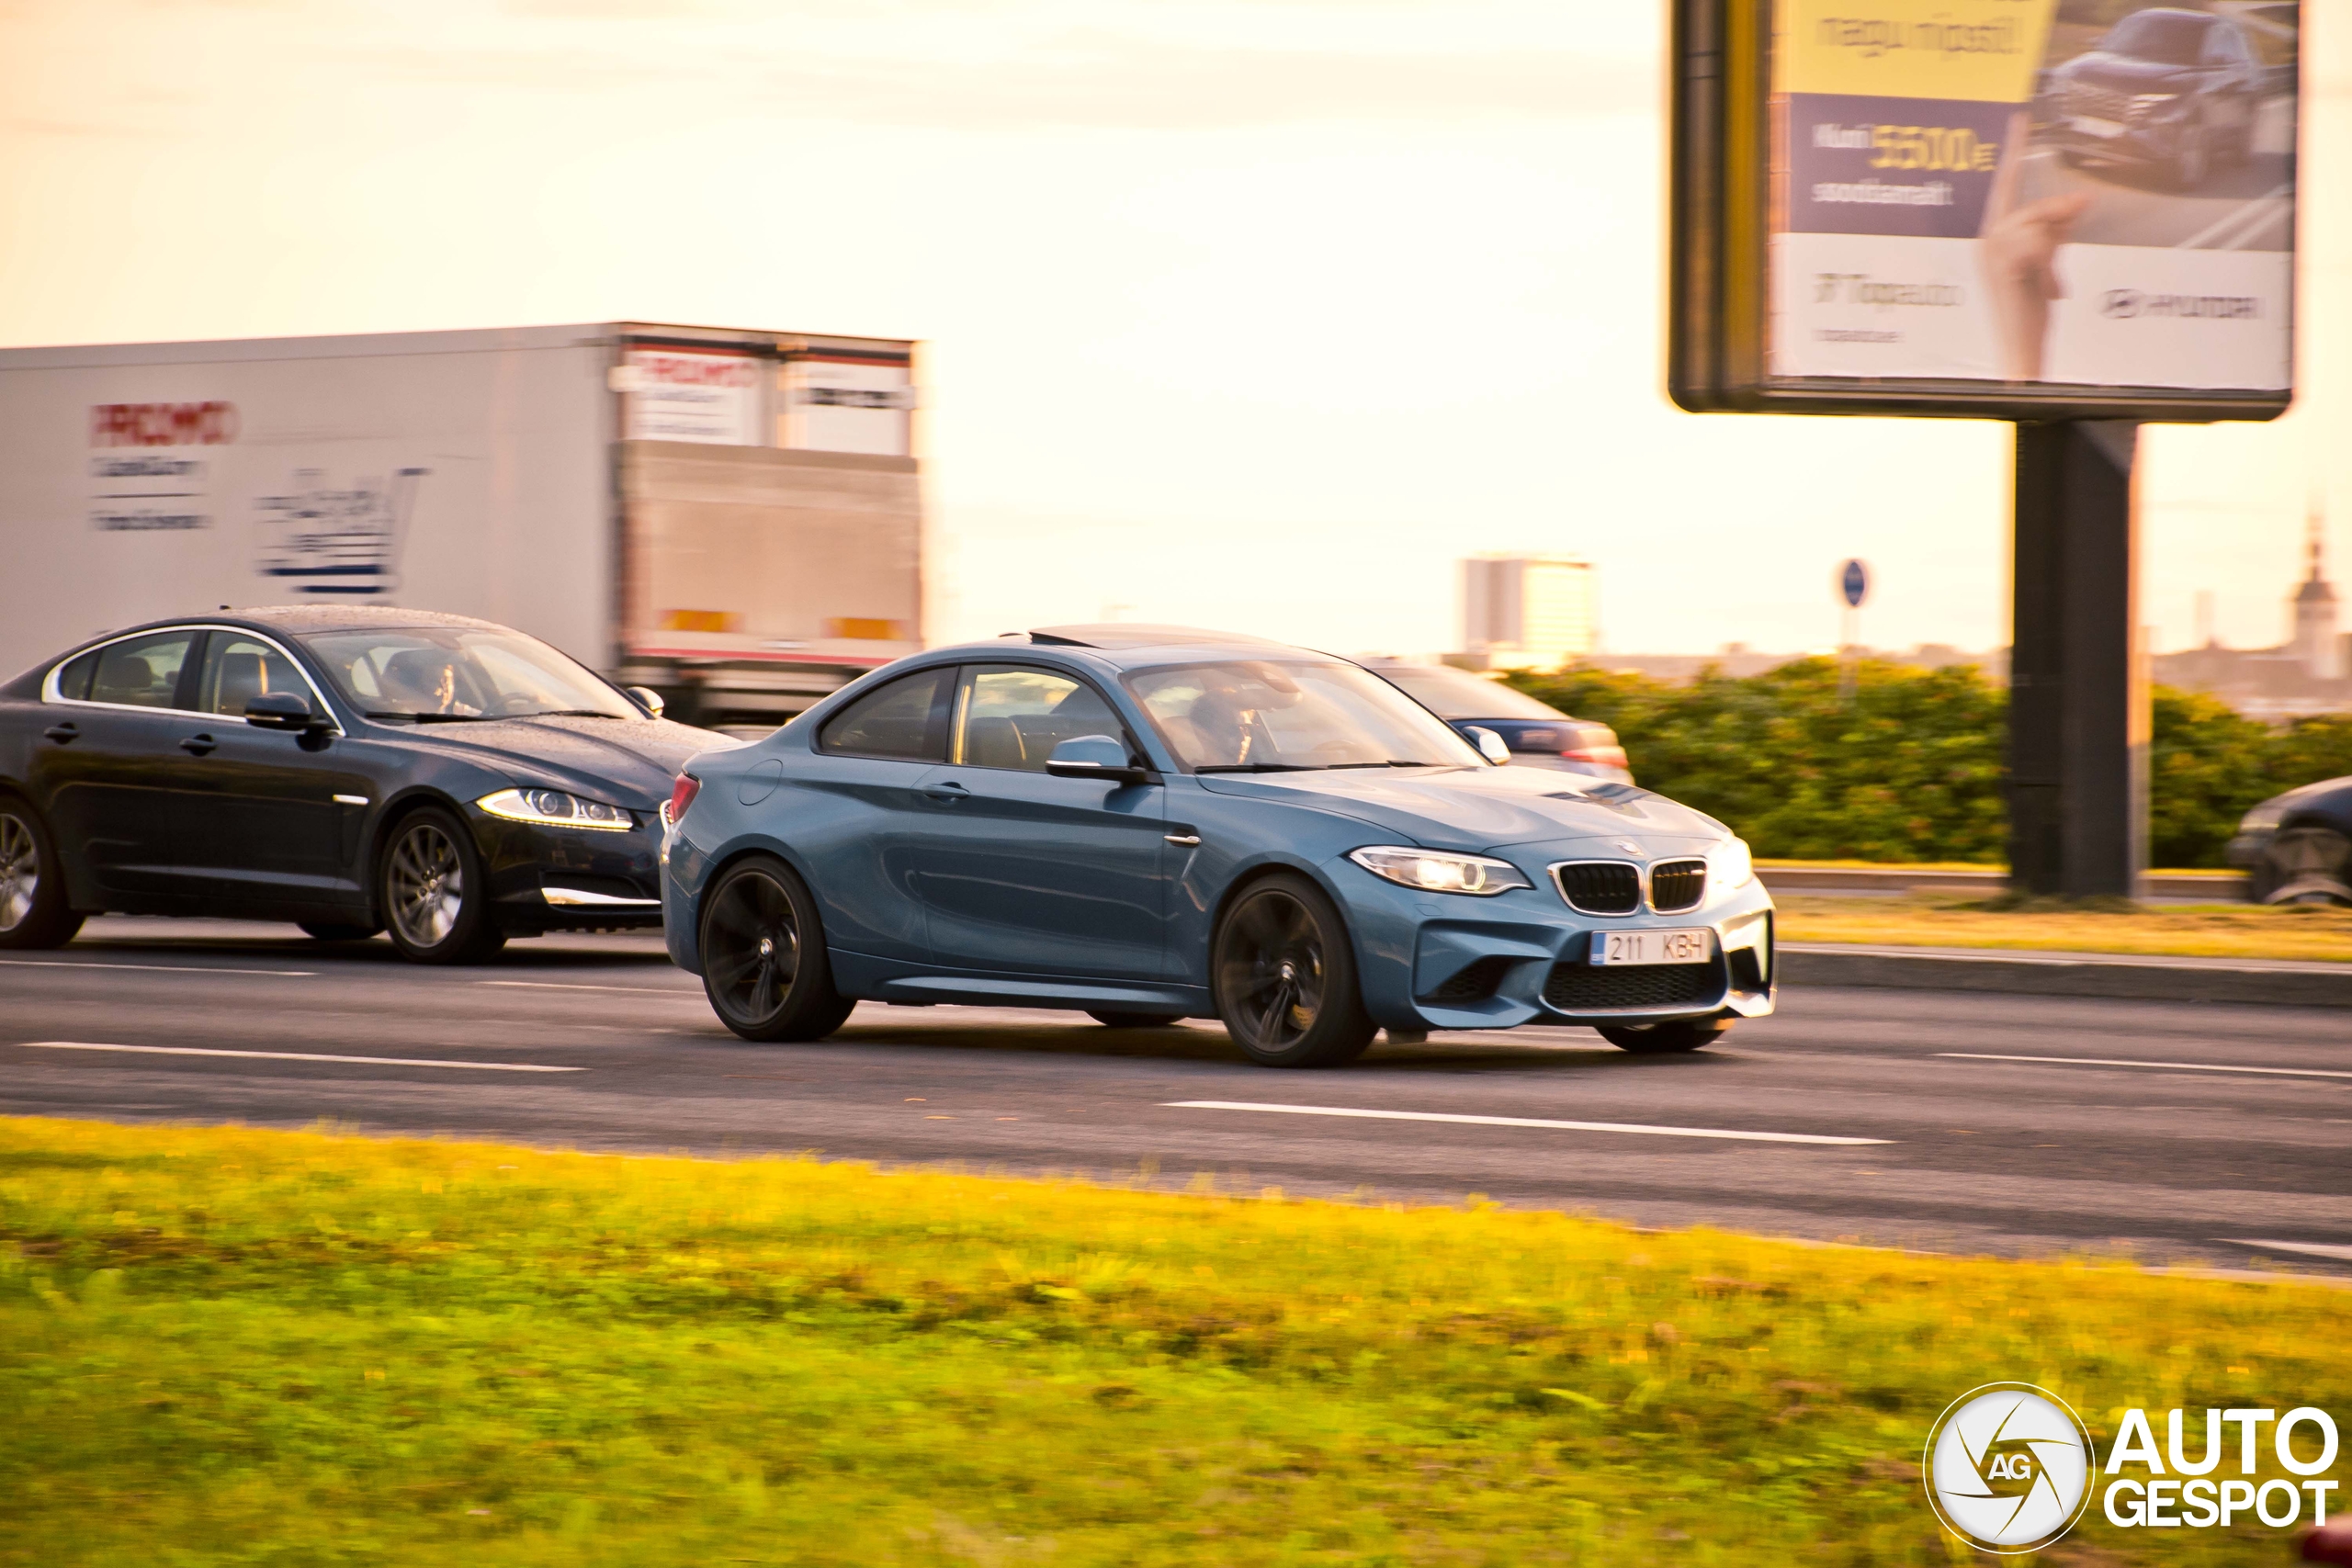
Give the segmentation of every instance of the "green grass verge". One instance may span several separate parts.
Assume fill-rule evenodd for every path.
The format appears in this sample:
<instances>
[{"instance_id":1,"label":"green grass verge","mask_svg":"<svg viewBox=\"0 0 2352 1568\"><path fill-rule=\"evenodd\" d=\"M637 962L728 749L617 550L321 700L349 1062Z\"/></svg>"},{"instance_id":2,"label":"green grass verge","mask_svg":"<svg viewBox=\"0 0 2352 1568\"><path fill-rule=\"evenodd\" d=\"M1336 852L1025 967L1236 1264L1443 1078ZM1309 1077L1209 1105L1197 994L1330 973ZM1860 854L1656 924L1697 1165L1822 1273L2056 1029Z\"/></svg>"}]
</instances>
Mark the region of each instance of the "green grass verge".
<instances>
[{"instance_id":1,"label":"green grass verge","mask_svg":"<svg viewBox=\"0 0 2352 1568\"><path fill-rule=\"evenodd\" d=\"M793 1161L696 1162L350 1137L0 1120L0 1561L11 1563L1932 1563L1956 1560L1922 1503L1916 1459L1931 1419L1958 1393L1990 1379L2030 1379L2068 1397L2105 1437L2122 1405L2352 1405L2352 1292L2156 1276L2121 1266L2024 1265L1781 1244L1705 1231L1652 1235L1555 1214L1190 1196ZM2094 1517L2052 1561L2188 1563L2283 1561L2278 1531L2118 1531Z\"/></svg>"},{"instance_id":2,"label":"green grass verge","mask_svg":"<svg viewBox=\"0 0 2352 1568\"><path fill-rule=\"evenodd\" d=\"M1958 894L1919 893L1898 897L1858 897L1792 891L1775 896L1780 938L1796 942L2056 950L2188 957L2239 957L2352 963L2352 909L2301 905L2271 907L2225 903L2165 906L2132 905L2120 900L2107 907L2052 900L2015 905Z\"/></svg>"}]
</instances>

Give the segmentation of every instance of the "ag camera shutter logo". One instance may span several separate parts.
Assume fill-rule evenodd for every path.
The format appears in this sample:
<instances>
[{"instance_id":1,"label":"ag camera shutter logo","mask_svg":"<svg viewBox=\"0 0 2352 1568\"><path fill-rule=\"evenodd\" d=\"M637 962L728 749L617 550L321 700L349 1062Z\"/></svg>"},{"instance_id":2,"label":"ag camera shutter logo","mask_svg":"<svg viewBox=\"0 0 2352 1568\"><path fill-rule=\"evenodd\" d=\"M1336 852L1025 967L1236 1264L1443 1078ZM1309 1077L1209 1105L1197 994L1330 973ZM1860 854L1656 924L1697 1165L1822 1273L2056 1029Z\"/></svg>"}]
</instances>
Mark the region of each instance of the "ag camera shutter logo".
<instances>
[{"instance_id":1,"label":"ag camera shutter logo","mask_svg":"<svg viewBox=\"0 0 2352 1568\"><path fill-rule=\"evenodd\" d=\"M2005 1382L1973 1388L1949 1405L1931 1429L1923 1458L1923 1476L1929 1500L1940 1522L1963 1542L1995 1554L2023 1554L2049 1546L2074 1527L2088 1505L2095 1458L2089 1432L2078 1416L2058 1397L2034 1385Z\"/></svg>"}]
</instances>

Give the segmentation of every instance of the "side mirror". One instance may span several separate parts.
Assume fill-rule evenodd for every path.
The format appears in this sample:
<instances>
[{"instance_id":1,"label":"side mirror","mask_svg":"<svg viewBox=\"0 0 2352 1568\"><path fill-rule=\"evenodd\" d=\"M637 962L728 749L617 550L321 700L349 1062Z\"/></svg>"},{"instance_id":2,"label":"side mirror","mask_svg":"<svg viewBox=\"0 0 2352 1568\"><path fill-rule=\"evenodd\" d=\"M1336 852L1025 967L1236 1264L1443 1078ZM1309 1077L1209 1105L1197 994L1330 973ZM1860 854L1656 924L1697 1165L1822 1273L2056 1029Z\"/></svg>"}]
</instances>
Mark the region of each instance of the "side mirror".
<instances>
[{"instance_id":1,"label":"side mirror","mask_svg":"<svg viewBox=\"0 0 2352 1568\"><path fill-rule=\"evenodd\" d=\"M1058 743L1048 756L1046 772L1053 777L1105 780L1124 784L1143 784L1149 776L1149 770L1134 762L1123 741L1104 735L1073 737Z\"/></svg>"},{"instance_id":2,"label":"side mirror","mask_svg":"<svg viewBox=\"0 0 2352 1568\"><path fill-rule=\"evenodd\" d=\"M654 719L660 719L664 716L665 704L661 695L650 688L639 685L624 688L626 694L640 705Z\"/></svg>"},{"instance_id":3,"label":"side mirror","mask_svg":"<svg viewBox=\"0 0 2352 1568\"><path fill-rule=\"evenodd\" d=\"M263 693L253 697L248 703L244 714L245 721L252 727L283 731L302 732L328 728L330 720L314 713L308 699L300 694L289 691Z\"/></svg>"},{"instance_id":4,"label":"side mirror","mask_svg":"<svg viewBox=\"0 0 2352 1568\"><path fill-rule=\"evenodd\" d=\"M1466 734L1476 746L1484 759L1491 765L1499 766L1507 765L1510 762L1511 755L1509 746L1496 731L1481 727L1472 726L1466 728Z\"/></svg>"}]
</instances>

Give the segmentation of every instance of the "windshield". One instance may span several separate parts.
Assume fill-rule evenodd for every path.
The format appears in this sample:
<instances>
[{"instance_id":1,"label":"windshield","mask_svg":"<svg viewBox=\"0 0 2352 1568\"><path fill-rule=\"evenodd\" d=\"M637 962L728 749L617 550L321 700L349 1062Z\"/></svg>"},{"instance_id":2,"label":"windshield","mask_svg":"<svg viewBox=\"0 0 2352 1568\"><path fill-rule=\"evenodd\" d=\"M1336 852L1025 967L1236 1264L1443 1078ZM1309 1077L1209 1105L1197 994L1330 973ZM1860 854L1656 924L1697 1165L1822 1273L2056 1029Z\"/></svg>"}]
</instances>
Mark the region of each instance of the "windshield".
<instances>
[{"instance_id":1,"label":"windshield","mask_svg":"<svg viewBox=\"0 0 2352 1568\"><path fill-rule=\"evenodd\" d=\"M1482 759L1456 734L1376 676L1343 663L1240 660L1159 667L1129 672L1123 680L1181 761L1196 772L1247 772L1406 765L1482 766Z\"/></svg>"},{"instance_id":2,"label":"windshield","mask_svg":"<svg viewBox=\"0 0 2352 1568\"><path fill-rule=\"evenodd\" d=\"M2205 17L2176 12L2141 13L2125 18L2109 31L2099 47L2107 52L2162 64L2187 65L2198 63L2210 23Z\"/></svg>"},{"instance_id":3,"label":"windshield","mask_svg":"<svg viewBox=\"0 0 2352 1568\"><path fill-rule=\"evenodd\" d=\"M1566 716L1503 683L1460 670L1441 666L1376 667L1377 673L1442 717L1450 720L1489 718L1557 721Z\"/></svg>"},{"instance_id":4,"label":"windshield","mask_svg":"<svg viewBox=\"0 0 2352 1568\"><path fill-rule=\"evenodd\" d=\"M571 659L534 638L511 631L481 627L382 627L317 634L302 639L346 699L371 716L429 719L481 719L570 713L620 719L642 717L628 700Z\"/></svg>"}]
</instances>

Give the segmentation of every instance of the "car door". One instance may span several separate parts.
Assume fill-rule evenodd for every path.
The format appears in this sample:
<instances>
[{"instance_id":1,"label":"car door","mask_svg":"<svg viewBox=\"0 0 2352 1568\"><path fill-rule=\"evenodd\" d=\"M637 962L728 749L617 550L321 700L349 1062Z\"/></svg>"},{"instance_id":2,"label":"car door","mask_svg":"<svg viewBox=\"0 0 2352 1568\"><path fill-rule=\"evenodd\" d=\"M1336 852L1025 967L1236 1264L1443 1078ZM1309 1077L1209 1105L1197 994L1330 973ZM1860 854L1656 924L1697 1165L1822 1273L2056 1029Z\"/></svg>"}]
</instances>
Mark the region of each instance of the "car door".
<instances>
[{"instance_id":1,"label":"car door","mask_svg":"<svg viewBox=\"0 0 2352 1568\"><path fill-rule=\"evenodd\" d=\"M77 905L144 912L167 912L183 907L186 895L175 875L170 801L175 764L187 758L176 747L187 716L175 705L186 680L196 631L182 627L134 634L85 653L64 664L44 686L45 725L35 750L29 784L67 864L67 878Z\"/></svg>"},{"instance_id":2,"label":"car door","mask_svg":"<svg viewBox=\"0 0 2352 1568\"><path fill-rule=\"evenodd\" d=\"M240 913L328 914L356 903L361 888L344 853L345 822L363 813L369 795L367 783L342 754L348 743L337 729L301 733L254 728L243 716L248 701L266 693L295 692L322 715L333 712L285 649L255 633L215 627L207 633L182 736L172 798L178 876L198 900Z\"/></svg>"},{"instance_id":3,"label":"car door","mask_svg":"<svg viewBox=\"0 0 2352 1568\"><path fill-rule=\"evenodd\" d=\"M934 963L947 968L1079 977L1158 979L1165 977L1165 790L1157 785L1052 777L1045 772L1046 757L1058 741L1082 735L1110 735L1135 748L1115 711L1096 689L1072 675L1028 665L973 665L965 668L951 727L949 763L930 771L919 787L923 806L913 863Z\"/></svg>"},{"instance_id":4,"label":"car door","mask_svg":"<svg viewBox=\"0 0 2352 1568\"><path fill-rule=\"evenodd\" d=\"M927 773L944 759L957 667L948 665L916 671L882 685L854 701L826 722L817 737L818 762L790 793L746 783L742 804L776 801L783 811L773 829L802 859L821 913L830 946L918 966L928 961L925 912L914 891L915 840L925 818L916 790Z\"/></svg>"}]
</instances>

